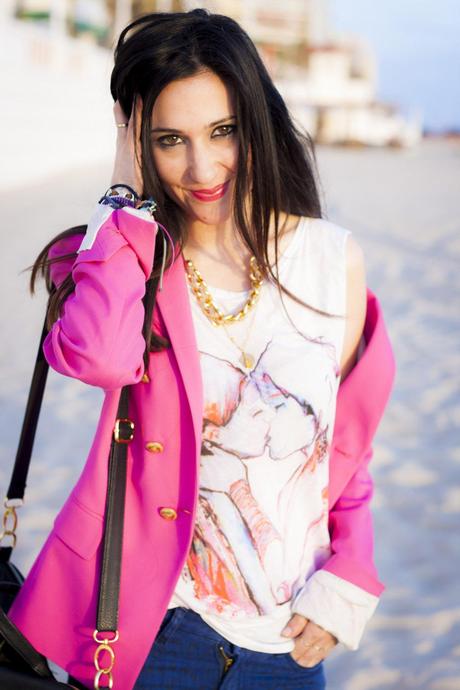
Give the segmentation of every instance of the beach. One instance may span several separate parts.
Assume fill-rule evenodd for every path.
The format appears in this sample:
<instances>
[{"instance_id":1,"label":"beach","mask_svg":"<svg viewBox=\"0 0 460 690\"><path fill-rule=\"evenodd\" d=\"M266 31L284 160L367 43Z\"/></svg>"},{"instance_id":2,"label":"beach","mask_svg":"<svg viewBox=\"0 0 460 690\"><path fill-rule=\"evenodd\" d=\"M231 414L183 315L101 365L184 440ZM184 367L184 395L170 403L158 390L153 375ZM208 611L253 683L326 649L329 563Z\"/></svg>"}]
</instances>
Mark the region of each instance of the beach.
<instances>
[{"instance_id":1,"label":"beach","mask_svg":"<svg viewBox=\"0 0 460 690\"><path fill-rule=\"evenodd\" d=\"M331 220L351 230L365 252L368 285L379 298L396 357L397 373L393 394L375 440L371 469L375 484L373 504L376 563L385 591L357 652L349 652L338 646L326 661L328 690L458 690L460 674L460 587L458 579L460 499L460 352L458 346L460 335L460 143L434 138L410 150L317 148L325 215ZM1 276L1 393L0 492L5 495L18 439L47 299L42 284L34 299L27 294L28 267L44 244L63 229L86 222L96 201L110 183L113 132L103 128L112 120L106 93L94 101L94 127L83 151L80 145L74 159L59 154L63 147L70 152L76 144L64 126L53 128L52 122L62 123L62 113L38 103L40 116L50 118L35 149L27 117L25 138L5 146L1 176L1 190L3 262ZM14 561L26 574L53 524L53 520L82 469L94 433L104 393L50 371L26 493L26 502L19 512L18 541ZM78 132L79 116L67 113L74 132ZM2 122L11 128L15 114L9 109ZM14 78L10 78L11 104L18 95ZM15 153L22 141L28 144L19 157ZM52 146L52 160L44 159ZM99 94L96 80L90 89Z\"/></svg>"}]
</instances>

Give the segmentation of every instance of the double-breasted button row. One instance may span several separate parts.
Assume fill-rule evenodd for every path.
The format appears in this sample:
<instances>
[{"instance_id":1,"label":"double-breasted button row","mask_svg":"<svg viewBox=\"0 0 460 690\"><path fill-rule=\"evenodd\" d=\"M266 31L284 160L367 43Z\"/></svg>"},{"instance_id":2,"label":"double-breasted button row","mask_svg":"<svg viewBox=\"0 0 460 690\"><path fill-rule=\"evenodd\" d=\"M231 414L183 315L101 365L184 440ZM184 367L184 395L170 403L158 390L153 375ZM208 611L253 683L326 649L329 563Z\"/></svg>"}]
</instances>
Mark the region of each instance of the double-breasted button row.
<instances>
[{"instance_id":1,"label":"double-breasted button row","mask_svg":"<svg viewBox=\"0 0 460 690\"><path fill-rule=\"evenodd\" d=\"M152 442L147 442L145 446L146 450L152 453L160 453L163 451L164 447L162 443L158 441L150 441Z\"/></svg>"}]
</instances>

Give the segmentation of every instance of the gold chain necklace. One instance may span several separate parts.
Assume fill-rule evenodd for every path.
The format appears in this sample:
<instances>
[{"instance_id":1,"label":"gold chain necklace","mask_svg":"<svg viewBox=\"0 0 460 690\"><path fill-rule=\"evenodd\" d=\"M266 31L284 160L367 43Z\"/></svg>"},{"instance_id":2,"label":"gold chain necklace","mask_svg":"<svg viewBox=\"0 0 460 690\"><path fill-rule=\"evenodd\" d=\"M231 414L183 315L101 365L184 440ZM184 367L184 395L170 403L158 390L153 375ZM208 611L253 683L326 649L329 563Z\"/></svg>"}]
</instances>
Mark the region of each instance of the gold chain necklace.
<instances>
[{"instance_id":1,"label":"gold chain necklace","mask_svg":"<svg viewBox=\"0 0 460 690\"><path fill-rule=\"evenodd\" d=\"M243 307L236 313L224 314L222 310L216 305L206 283L201 274L196 268L191 260L185 260L186 269L188 281L201 309L212 323L217 326L242 320L254 306L258 299L261 286L263 282L262 274L254 256L250 258L250 274L251 288L249 296Z\"/></svg>"},{"instance_id":2,"label":"gold chain necklace","mask_svg":"<svg viewBox=\"0 0 460 690\"><path fill-rule=\"evenodd\" d=\"M235 314L224 314L222 310L216 305L207 285L201 274L195 267L191 260L185 260L188 281L200 307L209 320L216 326L222 325L227 336L240 352L239 360L246 370L253 368L255 360L254 356L245 350L255 319L255 312L253 312L253 317L242 346L240 346L230 334L227 329L227 323L231 324L242 320L255 305L257 303L263 281L261 272L254 257L250 258L250 272L251 288L249 296L244 306Z\"/></svg>"}]
</instances>

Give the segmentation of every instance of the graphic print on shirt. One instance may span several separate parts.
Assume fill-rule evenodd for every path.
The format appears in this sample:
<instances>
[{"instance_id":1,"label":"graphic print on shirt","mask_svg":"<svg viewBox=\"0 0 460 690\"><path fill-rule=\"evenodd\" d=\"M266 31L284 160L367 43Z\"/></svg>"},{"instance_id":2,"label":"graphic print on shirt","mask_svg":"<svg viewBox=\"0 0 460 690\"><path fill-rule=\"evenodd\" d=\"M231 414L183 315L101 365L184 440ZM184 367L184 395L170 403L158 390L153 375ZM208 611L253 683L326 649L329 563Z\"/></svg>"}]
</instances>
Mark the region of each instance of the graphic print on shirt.
<instances>
[{"instance_id":1,"label":"graphic print on shirt","mask_svg":"<svg viewBox=\"0 0 460 690\"><path fill-rule=\"evenodd\" d=\"M330 556L328 528L328 456L332 430L322 420L322 410L330 411L335 402L339 372L334 345L323 339L309 339L299 333L285 332L273 336L265 346L253 369L248 371L206 352L200 351L205 399L200 474L200 487L194 535L188 557L181 575L183 583L188 585L203 611L228 617L265 615L292 598L308 576Z\"/></svg>"}]
</instances>

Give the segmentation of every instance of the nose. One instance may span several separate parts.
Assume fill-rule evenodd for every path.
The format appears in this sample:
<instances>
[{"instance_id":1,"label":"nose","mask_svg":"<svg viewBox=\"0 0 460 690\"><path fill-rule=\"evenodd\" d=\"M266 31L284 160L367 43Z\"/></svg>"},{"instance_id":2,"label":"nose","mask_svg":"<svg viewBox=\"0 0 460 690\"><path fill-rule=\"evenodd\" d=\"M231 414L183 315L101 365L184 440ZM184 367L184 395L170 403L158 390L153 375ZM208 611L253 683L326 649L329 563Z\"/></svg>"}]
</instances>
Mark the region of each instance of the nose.
<instances>
[{"instance_id":1,"label":"nose","mask_svg":"<svg viewBox=\"0 0 460 690\"><path fill-rule=\"evenodd\" d=\"M217 168L217 162L215 158L215 152L212 152L208 146L204 143L195 143L189 148L188 171L188 176L193 183L203 185L203 189L208 183L211 187L216 178Z\"/></svg>"}]
</instances>

